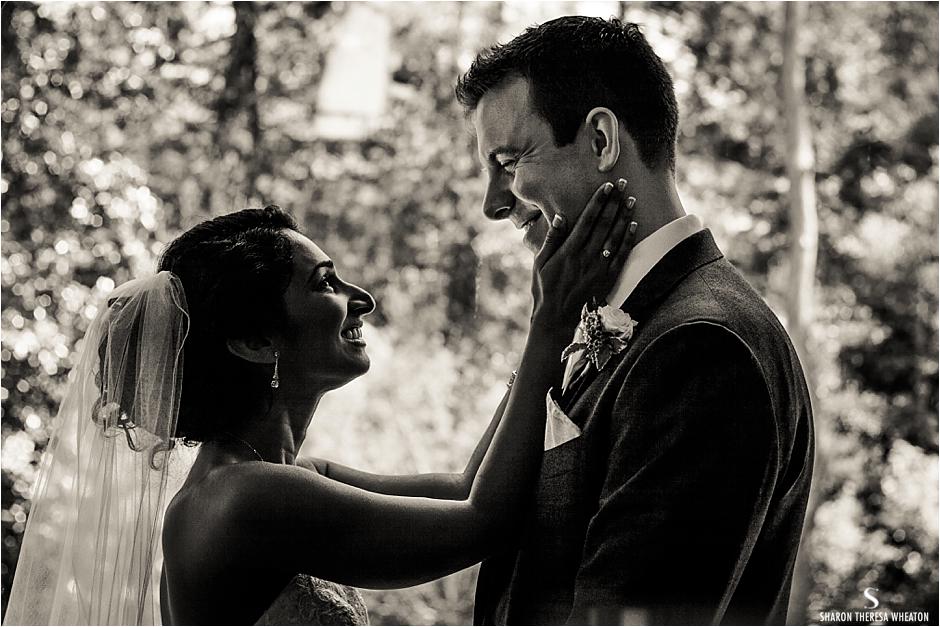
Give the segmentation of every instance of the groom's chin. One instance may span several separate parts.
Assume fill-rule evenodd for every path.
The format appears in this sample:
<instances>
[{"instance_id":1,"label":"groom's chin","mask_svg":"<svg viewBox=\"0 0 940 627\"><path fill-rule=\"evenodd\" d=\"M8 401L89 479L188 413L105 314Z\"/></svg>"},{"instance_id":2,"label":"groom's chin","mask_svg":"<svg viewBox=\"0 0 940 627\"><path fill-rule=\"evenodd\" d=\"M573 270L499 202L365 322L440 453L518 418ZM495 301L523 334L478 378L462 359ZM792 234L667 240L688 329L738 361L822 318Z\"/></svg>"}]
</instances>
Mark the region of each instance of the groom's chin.
<instances>
[{"instance_id":1,"label":"groom's chin","mask_svg":"<svg viewBox=\"0 0 940 627\"><path fill-rule=\"evenodd\" d=\"M526 248L536 255L541 249L547 234L547 223L543 217L535 222L525 233L523 237L523 242Z\"/></svg>"}]
</instances>

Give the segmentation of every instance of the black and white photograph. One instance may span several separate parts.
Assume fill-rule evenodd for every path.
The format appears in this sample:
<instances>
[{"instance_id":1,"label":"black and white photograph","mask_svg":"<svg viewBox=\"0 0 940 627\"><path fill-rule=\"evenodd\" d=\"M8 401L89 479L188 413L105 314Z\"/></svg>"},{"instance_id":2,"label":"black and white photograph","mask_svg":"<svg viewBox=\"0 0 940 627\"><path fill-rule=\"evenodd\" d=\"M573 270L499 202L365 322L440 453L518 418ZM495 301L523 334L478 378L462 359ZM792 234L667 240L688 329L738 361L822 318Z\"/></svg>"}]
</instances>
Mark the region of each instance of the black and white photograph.
<instances>
[{"instance_id":1,"label":"black and white photograph","mask_svg":"<svg viewBox=\"0 0 940 627\"><path fill-rule=\"evenodd\" d=\"M940 486L938 384L940 37L937 2L778 2L367 1L0 2L0 469L2 473L2 625L936 625L940 619Z\"/></svg>"}]
</instances>

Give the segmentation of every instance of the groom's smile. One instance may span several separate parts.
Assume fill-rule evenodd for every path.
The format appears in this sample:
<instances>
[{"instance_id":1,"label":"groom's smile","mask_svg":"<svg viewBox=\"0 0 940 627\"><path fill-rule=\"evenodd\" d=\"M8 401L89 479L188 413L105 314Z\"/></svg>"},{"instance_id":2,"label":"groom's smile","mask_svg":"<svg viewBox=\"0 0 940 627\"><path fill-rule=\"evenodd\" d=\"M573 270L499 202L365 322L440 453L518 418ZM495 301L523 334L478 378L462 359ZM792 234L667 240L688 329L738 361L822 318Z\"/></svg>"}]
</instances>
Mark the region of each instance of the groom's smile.
<instances>
[{"instance_id":1,"label":"groom's smile","mask_svg":"<svg viewBox=\"0 0 940 627\"><path fill-rule=\"evenodd\" d=\"M509 218L513 223L516 228L523 231L523 242L528 248L534 252L538 252L546 236L548 224L540 210L527 207L517 199L516 204L516 209L510 214Z\"/></svg>"}]
</instances>

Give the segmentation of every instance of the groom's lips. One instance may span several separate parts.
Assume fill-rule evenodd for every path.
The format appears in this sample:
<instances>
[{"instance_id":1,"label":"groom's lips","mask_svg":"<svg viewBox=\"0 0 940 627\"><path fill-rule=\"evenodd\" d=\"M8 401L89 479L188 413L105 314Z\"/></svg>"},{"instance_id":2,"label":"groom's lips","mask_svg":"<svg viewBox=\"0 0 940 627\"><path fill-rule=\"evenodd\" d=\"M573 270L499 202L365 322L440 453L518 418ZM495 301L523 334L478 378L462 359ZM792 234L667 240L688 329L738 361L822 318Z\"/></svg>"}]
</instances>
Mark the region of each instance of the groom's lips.
<instances>
[{"instance_id":1,"label":"groom's lips","mask_svg":"<svg viewBox=\"0 0 940 627\"><path fill-rule=\"evenodd\" d=\"M535 212L535 213L523 218L517 219L514 216L512 220L517 229L526 230L534 224L541 216L541 212Z\"/></svg>"}]
</instances>

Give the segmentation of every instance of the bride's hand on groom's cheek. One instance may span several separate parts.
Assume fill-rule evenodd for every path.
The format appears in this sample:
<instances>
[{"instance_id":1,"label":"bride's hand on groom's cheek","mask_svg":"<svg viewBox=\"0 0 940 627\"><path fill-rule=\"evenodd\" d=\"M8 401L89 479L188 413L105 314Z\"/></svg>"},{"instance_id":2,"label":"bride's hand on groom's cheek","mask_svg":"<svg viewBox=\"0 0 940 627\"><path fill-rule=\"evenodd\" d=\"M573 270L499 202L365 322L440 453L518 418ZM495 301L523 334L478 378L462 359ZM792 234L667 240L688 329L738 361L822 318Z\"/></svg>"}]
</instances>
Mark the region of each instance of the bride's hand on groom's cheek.
<instances>
[{"instance_id":1,"label":"bride's hand on groom's cheek","mask_svg":"<svg viewBox=\"0 0 940 627\"><path fill-rule=\"evenodd\" d=\"M634 245L637 224L633 218L638 200L629 195L627 180L620 179L615 182L607 182L597 189L572 226L560 213L553 220L544 243L535 259L532 282L533 300L533 322L538 321L570 331L577 323L583 305L593 300L602 301L616 281L626 259Z\"/></svg>"}]
</instances>

